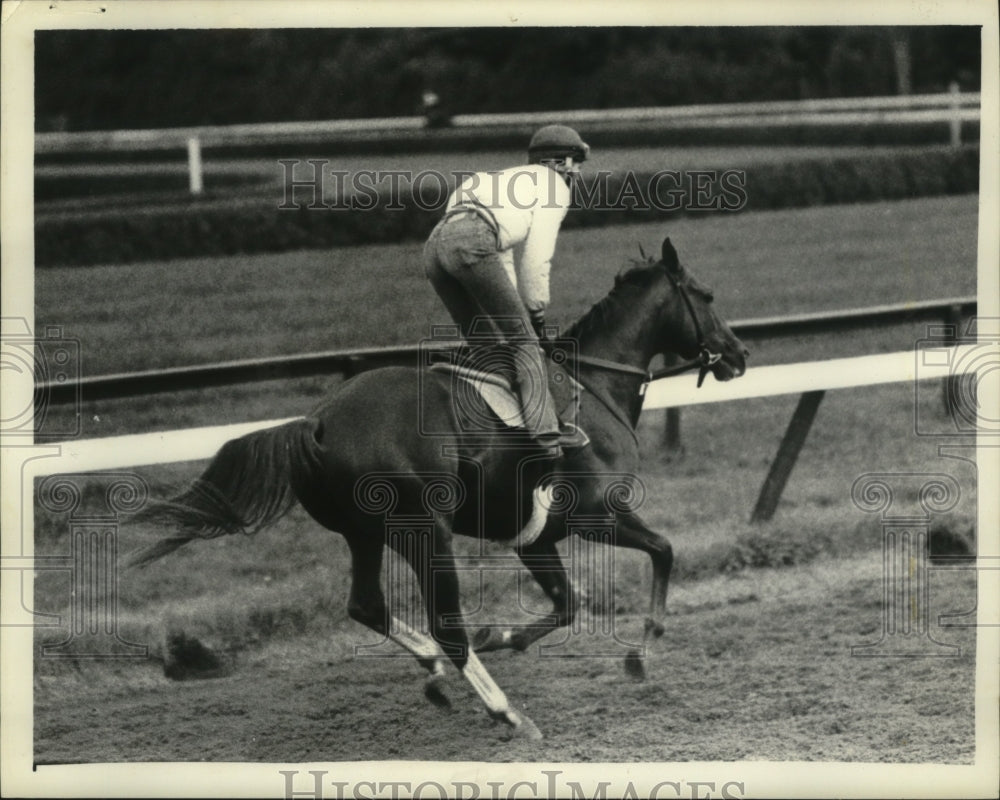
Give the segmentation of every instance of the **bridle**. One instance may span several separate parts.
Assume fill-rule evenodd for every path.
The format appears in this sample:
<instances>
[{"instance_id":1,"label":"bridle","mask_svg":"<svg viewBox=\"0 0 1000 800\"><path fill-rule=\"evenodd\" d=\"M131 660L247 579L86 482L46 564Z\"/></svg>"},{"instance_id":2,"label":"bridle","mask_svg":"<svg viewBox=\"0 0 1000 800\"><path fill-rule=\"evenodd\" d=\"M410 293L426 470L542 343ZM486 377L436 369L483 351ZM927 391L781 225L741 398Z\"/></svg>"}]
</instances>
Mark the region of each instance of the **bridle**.
<instances>
[{"instance_id":1,"label":"bridle","mask_svg":"<svg viewBox=\"0 0 1000 800\"><path fill-rule=\"evenodd\" d=\"M702 328L690 297L680 277L667 271L667 276L682 299L693 323L698 344L698 356L692 360L658 370L654 373L634 366L592 356L576 354L567 357L580 365L585 365L608 371L640 376L643 380L638 391L643 396L650 381L685 373L695 368L699 368L698 389L702 386L705 377L712 366L721 360L723 354L713 352L706 343ZM601 393L583 383L584 387L602 403L629 431L638 445L638 440L632 423L625 419L617 408ZM555 345L555 341L543 339L543 344Z\"/></svg>"},{"instance_id":2,"label":"bridle","mask_svg":"<svg viewBox=\"0 0 1000 800\"><path fill-rule=\"evenodd\" d=\"M704 379L712 366L721 360L723 354L713 352L706 343L703 331L689 294L680 277L667 272L668 278L683 301L695 329L695 337L698 342L698 356L694 359L675 365L659 369L655 373L633 366L595 357L578 354L571 357L579 364L592 366L605 370L642 376L644 380L639 393L643 394L648 383L658 379L682 374L696 368L700 370L697 386L701 387Z\"/></svg>"},{"instance_id":3,"label":"bridle","mask_svg":"<svg viewBox=\"0 0 1000 800\"><path fill-rule=\"evenodd\" d=\"M693 360L677 365L659 370L651 379L661 378L681 374L695 368L699 368L699 375L697 387L701 387L705 377L712 366L721 360L723 354L712 352L706 343L702 328L686 288L680 278L668 271L667 274L672 284L683 300L695 329L696 340L698 341L698 356Z\"/></svg>"}]
</instances>

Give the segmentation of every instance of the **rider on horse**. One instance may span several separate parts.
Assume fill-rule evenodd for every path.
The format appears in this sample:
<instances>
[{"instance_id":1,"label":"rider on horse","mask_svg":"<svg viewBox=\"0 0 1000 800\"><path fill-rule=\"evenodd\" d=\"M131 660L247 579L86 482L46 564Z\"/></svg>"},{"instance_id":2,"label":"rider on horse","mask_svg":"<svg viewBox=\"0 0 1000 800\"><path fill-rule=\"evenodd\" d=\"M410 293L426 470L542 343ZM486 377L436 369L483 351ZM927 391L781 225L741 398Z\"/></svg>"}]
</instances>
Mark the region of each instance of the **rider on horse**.
<instances>
[{"instance_id":1,"label":"rider on horse","mask_svg":"<svg viewBox=\"0 0 1000 800\"><path fill-rule=\"evenodd\" d=\"M426 274L465 337L481 332L482 320L487 321L489 335L507 344L512 350L516 389L528 433L553 459L562 455L562 449L587 445L587 437L572 424L559 421L548 386L545 358L540 344L549 297L550 265L560 228L571 201L571 185L590 149L574 129L561 125L549 125L537 130L528 146L528 165L470 175L450 196L446 213L431 234L424 250Z\"/></svg>"}]
</instances>

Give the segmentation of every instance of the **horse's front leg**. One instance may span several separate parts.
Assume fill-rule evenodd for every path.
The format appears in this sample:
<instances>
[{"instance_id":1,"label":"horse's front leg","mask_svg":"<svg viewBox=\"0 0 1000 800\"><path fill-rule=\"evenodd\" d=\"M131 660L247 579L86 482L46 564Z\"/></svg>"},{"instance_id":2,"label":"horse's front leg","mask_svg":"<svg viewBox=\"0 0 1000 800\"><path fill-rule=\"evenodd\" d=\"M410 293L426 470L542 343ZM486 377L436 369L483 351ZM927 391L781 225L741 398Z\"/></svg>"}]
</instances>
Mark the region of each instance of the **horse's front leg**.
<instances>
[{"instance_id":1,"label":"horse's front leg","mask_svg":"<svg viewBox=\"0 0 1000 800\"><path fill-rule=\"evenodd\" d=\"M649 554L653 568L653 579L649 609L645 622L643 645L645 646L651 637L657 638L663 634L668 584L673 562L673 551L670 543L665 536L652 530L634 513L624 513L617 516L616 541L617 546L640 550ZM626 668L634 677L643 677L644 673L642 663L637 653L630 653L626 659Z\"/></svg>"}]
</instances>

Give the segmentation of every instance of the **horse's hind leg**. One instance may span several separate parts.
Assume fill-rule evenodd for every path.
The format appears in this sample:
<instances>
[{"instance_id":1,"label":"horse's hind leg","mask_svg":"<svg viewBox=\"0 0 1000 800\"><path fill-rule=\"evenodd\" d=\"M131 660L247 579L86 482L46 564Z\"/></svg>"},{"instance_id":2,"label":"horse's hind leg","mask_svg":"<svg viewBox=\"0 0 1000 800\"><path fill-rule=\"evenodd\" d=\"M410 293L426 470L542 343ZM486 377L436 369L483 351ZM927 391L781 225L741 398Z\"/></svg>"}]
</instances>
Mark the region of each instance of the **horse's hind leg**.
<instances>
[{"instance_id":1,"label":"horse's hind leg","mask_svg":"<svg viewBox=\"0 0 1000 800\"><path fill-rule=\"evenodd\" d=\"M435 524L432 538L414 533L414 540L404 546L400 543L394 543L395 548L408 562L418 578L433 639L429 640L449 657L474 688L492 717L511 726L515 735L533 739L542 739L542 734L530 719L512 708L505 694L495 682L469 646L461 616L458 575L455 567L449 527L440 519Z\"/></svg>"},{"instance_id":2,"label":"horse's hind leg","mask_svg":"<svg viewBox=\"0 0 1000 800\"><path fill-rule=\"evenodd\" d=\"M409 625L390 615L381 586L381 570L384 547L381 540L375 539L358 541L349 539L352 558L352 581L348 606L348 613L351 618L394 641L415 656L430 673L425 686L425 695L433 704L447 708L450 704L441 687L444 670L444 654L434 641L414 630Z\"/></svg>"}]
</instances>

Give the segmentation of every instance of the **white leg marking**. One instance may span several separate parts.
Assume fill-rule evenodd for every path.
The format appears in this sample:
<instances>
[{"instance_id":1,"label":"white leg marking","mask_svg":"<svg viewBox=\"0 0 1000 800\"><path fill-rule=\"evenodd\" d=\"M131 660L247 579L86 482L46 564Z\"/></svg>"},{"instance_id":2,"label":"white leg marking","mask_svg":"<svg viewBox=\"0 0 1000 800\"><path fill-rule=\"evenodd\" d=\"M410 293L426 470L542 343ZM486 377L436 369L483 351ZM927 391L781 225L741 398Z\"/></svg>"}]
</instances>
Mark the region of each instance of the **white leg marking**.
<instances>
[{"instance_id":1,"label":"white leg marking","mask_svg":"<svg viewBox=\"0 0 1000 800\"><path fill-rule=\"evenodd\" d=\"M505 695L486 670L474 652L470 650L468 654L468 659L463 674L474 688L490 711L495 714L503 714L510 711L508 701Z\"/></svg>"},{"instance_id":2,"label":"white leg marking","mask_svg":"<svg viewBox=\"0 0 1000 800\"><path fill-rule=\"evenodd\" d=\"M543 735L529 718L511 708L506 696L489 674L476 655L470 647L466 664L462 672L480 697L493 717L501 719L513 728L513 735L538 741ZM440 679L444 672L444 661L446 657L437 642L412 628L394 616L390 621L390 638L416 656L423 659L436 659L428 681L432 683Z\"/></svg>"},{"instance_id":3,"label":"white leg marking","mask_svg":"<svg viewBox=\"0 0 1000 800\"><path fill-rule=\"evenodd\" d=\"M518 535L512 543L512 547L516 549L530 545L536 541L546 524L549 510L553 502L551 484L543 487L537 485L533 493L533 504L532 515L525 527Z\"/></svg>"},{"instance_id":4,"label":"white leg marking","mask_svg":"<svg viewBox=\"0 0 1000 800\"><path fill-rule=\"evenodd\" d=\"M391 616L388 637L419 658L426 659L443 659L445 656L438 643L428 636L417 631L396 617Z\"/></svg>"},{"instance_id":5,"label":"white leg marking","mask_svg":"<svg viewBox=\"0 0 1000 800\"><path fill-rule=\"evenodd\" d=\"M445 672L444 667L444 663L443 659L435 660L433 667L430 674L431 678L439 678L443 676Z\"/></svg>"}]
</instances>

